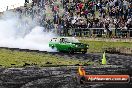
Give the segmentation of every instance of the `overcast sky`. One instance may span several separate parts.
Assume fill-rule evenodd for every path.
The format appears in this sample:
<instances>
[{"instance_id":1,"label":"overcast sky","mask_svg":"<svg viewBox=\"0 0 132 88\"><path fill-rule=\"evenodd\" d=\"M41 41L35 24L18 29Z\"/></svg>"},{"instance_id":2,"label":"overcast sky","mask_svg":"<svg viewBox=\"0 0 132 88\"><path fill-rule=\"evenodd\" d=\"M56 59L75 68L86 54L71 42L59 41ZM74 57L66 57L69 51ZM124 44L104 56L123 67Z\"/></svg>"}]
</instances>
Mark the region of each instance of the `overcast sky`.
<instances>
[{"instance_id":1,"label":"overcast sky","mask_svg":"<svg viewBox=\"0 0 132 88\"><path fill-rule=\"evenodd\" d=\"M11 9L21 6L25 5L24 4L25 0L0 0L0 12L5 11L8 5L9 10L10 9Z\"/></svg>"}]
</instances>

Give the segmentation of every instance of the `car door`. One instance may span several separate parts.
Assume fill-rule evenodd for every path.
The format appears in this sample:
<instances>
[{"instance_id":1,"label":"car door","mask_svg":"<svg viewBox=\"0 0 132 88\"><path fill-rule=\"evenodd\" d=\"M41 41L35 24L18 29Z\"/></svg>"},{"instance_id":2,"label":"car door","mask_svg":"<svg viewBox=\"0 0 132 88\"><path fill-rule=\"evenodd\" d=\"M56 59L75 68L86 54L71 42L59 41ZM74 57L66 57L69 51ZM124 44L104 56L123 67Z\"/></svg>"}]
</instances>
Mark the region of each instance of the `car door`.
<instances>
[{"instance_id":1,"label":"car door","mask_svg":"<svg viewBox=\"0 0 132 88\"><path fill-rule=\"evenodd\" d=\"M60 41L60 50L62 51L66 51L67 49L67 41L66 43L65 38L61 38Z\"/></svg>"}]
</instances>

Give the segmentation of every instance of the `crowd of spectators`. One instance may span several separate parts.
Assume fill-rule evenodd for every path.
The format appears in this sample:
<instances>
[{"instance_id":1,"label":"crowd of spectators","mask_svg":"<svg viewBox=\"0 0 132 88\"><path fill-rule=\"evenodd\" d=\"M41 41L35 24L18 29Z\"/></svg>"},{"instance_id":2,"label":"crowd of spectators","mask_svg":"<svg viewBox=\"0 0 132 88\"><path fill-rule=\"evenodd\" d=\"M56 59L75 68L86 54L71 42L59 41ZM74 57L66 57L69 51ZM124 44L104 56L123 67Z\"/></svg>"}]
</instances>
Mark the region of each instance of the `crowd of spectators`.
<instances>
[{"instance_id":1,"label":"crowd of spectators","mask_svg":"<svg viewBox=\"0 0 132 88\"><path fill-rule=\"evenodd\" d=\"M63 2L63 6L65 10L65 12L64 17L63 17L66 23L66 27L71 27L88 28L105 28L107 32L111 35L112 31L111 28L116 28L116 32L118 32L117 28L120 28L120 30L127 29L125 30L130 30L131 27L132 29L132 1L130 0L85 0L85 2L84 2L77 0L71 0L71 2L68 1L70 0L65 0L61 2Z\"/></svg>"},{"instance_id":2,"label":"crowd of spectators","mask_svg":"<svg viewBox=\"0 0 132 88\"><path fill-rule=\"evenodd\" d=\"M60 30L58 31L63 30L63 32L67 32L68 31L64 29L75 28L79 28L77 29L86 28L104 28L107 32L111 33L111 28L115 28L117 33L118 31L117 29L123 30L123 29L127 30L131 30L132 26L132 0L32 0L32 4L31 7L25 9L26 12L23 12L29 14L33 17L31 18L37 18L40 23L41 26L43 26L49 30L54 28ZM46 17L47 15L45 14L46 6L52 10L52 15L51 15L53 19L50 19ZM55 4L55 2L59 2L62 4ZM59 10L63 8L63 12ZM27 4L28 2L28 0L24 0L26 1ZM26 8L26 3L25 6ZM18 10L20 10L19 8ZM35 16L37 17L34 17Z\"/></svg>"}]
</instances>

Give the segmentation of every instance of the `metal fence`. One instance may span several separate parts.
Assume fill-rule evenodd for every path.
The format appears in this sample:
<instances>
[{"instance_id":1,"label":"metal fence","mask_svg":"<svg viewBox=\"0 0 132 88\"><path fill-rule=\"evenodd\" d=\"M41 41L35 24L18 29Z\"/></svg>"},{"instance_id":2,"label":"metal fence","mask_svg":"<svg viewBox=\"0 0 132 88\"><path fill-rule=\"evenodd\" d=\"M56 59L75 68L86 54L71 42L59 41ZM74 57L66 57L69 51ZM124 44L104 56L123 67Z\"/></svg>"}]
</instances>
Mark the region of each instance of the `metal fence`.
<instances>
[{"instance_id":1,"label":"metal fence","mask_svg":"<svg viewBox=\"0 0 132 88\"><path fill-rule=\"evenodd\" d=\"M130 30L118 28L109 28L108 30L104 28L66 28L68 29L64 29L62 33L61 34L61 35L66 36L71 36L86 37L110 37L113 38L111 37L120 38L127 38L132 37L132 28L128 29Z\"/></svg>"}]
</instances>

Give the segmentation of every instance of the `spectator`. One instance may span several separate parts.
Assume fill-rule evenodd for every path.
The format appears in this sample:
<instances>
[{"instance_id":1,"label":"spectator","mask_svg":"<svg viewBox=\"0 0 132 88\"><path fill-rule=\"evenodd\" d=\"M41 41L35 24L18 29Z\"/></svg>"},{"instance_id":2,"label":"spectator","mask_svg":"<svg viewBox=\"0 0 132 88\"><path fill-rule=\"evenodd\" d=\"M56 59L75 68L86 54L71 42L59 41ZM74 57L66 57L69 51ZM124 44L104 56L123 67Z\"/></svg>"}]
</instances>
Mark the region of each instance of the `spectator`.
<instances>
[{"instance_id":1,"label":"spectator","mask_svg":"<svg viewBox=\"0 0 132 88\"><path fill-rule=\"evenodd\" d=\"M122 29L127 28L127 30L130 30L132 22L132 5L131 0L92 0L81 1L79 0L70 0L70 3L69 0L61 0L61 2L57 1L58 0L32 0L32 8L28 8L26 11L28 15L29 14L31 15L33 19L39 19L41 24L40 25L47 27L47 29L54 28L50 26L56 24L58 24L55 26L59 26L58 28L62 30L64 28L87 28L85 27L91 28L95 28L93 27L100 28L104 28L106 29L108 34L111 35L111 27L114 27L116 32L117 32L120 27ZM46 20L47 16L47 13L44 18L45 11L48 8L52 10L52 13L50 13L53 18L54 19L50 19ZM25 11L17 10L18 11L23 14L24 12ZM29 0L25 0L25 3L29 3ZM60 5L63 4L62 8ZM63 32L67 31L68 30L64 30ZM59 3L61 4L57 4L55 4L59 2ZM44 21L46 24L46 26L45 26ZM61 11L62 9L63 11L63 12ZM43 23L41 23L42 21Z\"/></svg>"}]
</instances>

